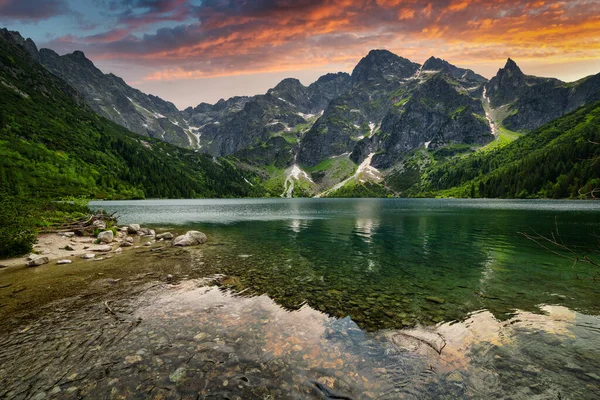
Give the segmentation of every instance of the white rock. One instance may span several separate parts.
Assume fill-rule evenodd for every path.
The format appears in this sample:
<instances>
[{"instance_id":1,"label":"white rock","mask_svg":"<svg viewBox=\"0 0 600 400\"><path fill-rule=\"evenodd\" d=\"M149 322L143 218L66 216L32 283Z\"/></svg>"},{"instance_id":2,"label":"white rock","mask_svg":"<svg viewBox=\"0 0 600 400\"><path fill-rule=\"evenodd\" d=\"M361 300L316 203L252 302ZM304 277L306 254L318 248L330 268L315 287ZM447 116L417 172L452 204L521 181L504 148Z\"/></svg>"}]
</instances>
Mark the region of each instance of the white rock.
<instances>
[{"instance_id":1,"label":"white rock","mask_svg":"<svg viewBox=\"0 0 600 400\"><path fill-rule=\"evenodd\" d=\"M109 245L96 245L98 246L93 246L89 248L90 251L99 252L110 252L112 249L113 248Z\"/></svg>"},{"instance_id":2,"label":"white rock","mask_svg":"<svg viewBox=\"0 0 600 400\"><path fill-rule=\"evenodd\" d=\"M93 259L95 258L95 254L89 253L90 254L85 254L80 258L87 259Z\"/></svg>"},{"instance_id":3,"label":"white rock","mask_svg":"<svg viewBox=\"0 0 600 400\"><path fill-rule=\"evenodd\" d=\"M131 233L138 233L138 230L139 232L141 228L139 224L131 224L129 225L128 226L128 232Z\"/></svg>"},{"instance_id":4,"label":"white rock","mask_svg":"<svg viewBox=\"0 0 600 400\"><path fill-rule=\"evenodd\" d=\"M156 235L156 239L161 240L169 240L173 239L174 235L170 232L166 232L164 233L163 233Z\"/></svg>"},{"instance_id":5,"label":"white rock","mask_svg":"<svg viewBox=\"0 0 600 400\"><path fill-rule=\"evenodd\" d=\"M65 237L70 238L74 236L75 234L75 232L64 232L60 233L60 235Z\"/></svg>"},{"instance_id":6,"label":"white rock","mask_svg":"<svg viewBox=\"0 0 600 400\"><path fill-rule=\"evenodd\" d=\"M121 247L117 248L114 252L115 254L119 254L123 252L121 251L123 251Z\"/></svg>"},{"instance_id":7,"label":"white rock","mask_svg":"<svg viewBox=\"0 0 600 400\"><path fill-rule=\"evenodd\" d=\"M104 231L98 234L98 240L103 243L110 243L112 242L114 238L114 234L112 231L108 230L109 231Z\"/></svg>"},{"instance_id":8,"label":"white rock","mask_svg":"<svg viewBox=\"0 0 600 400\"><path fill-rule=\"evenodd\" d=\"M104 221L100 220L95 220L92 224L96 229L105 230L106 228L106 224Z\"/></svg>"},{"instance_id":9,"label":"white rock","mask_svg":"<svg viewBox=\"0 0 600 400\"><path fill-rule=\"evenodd\" d=\"M49 262L49 258L47 257L37 257L27 262L26 266L29 267L36 267L41 265L46 264Z\"/></svg>"},{"instance_id":10,"label":"white rock","mask_svg":"<svg viewBox=\"0 0 600 400\"><path fill-rule=\"evenodd\" d=\"M207 241L207 237L204 233L196 231L188 231L185 235L177 236L173 241L173 246L192 246L202 244Z\"/></svg>"},{"instance_id":11,"label":"white rock","mask_svg":"<svg viewBox=\"0 0 600 400\"><path fill-rule=\"evenodd\" d=\"M66 259L62 260L59 260L55 263L58 265L71 264L72 262L72 260Z\"/></svg>"}]
</instances>

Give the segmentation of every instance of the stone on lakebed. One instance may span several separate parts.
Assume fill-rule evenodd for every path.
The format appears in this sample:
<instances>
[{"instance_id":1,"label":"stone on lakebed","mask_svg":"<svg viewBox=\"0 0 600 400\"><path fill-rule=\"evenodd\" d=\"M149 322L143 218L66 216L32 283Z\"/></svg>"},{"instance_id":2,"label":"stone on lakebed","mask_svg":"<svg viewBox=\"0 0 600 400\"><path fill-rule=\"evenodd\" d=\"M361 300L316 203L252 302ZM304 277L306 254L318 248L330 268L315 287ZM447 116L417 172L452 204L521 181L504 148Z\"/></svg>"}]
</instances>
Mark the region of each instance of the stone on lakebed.
<instances>
[{"instance_id":1,"label":"stone on lakebed","mask_svg":"<svg viewBox=\"0 0 600 400\"><path fill-rule=\"evenodd\" d=\"M192 246L202 244L207 241L207 237L204 233L197 231L188 231L185 235L181 235L177 237L173 240L173 246L182 246L180 247L188 246Z\"/></svg>"}]
</instances>

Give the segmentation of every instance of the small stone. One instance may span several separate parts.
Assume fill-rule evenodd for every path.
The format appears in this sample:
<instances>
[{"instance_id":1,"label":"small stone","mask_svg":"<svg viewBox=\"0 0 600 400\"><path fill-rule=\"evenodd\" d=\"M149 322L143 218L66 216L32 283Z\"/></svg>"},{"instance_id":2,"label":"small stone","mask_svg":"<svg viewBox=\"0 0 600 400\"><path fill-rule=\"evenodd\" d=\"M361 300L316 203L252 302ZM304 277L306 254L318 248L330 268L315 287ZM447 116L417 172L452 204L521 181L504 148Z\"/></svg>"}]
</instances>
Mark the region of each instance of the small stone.
<instances>
[{"instance_id":1,"label":"small stone","mask_svg":"<svg viewBox=\"0 0 600 400\"><path fill-rule=\"evenodd\" d=\"M173 275L169 274L166 277L167 282L172 282L174 279Z\"/></svg>"},{"instance_id":2,"label":"small stone","mask_svg":"<svg viewBox=\"0 0 600 400\"><path fill-rule=\"evenodd\" d=\"M98 234L98 240L103 243L111 243L114 239L114 234L113 232L109 230L110 231L104 231Z\"/></svg>"},{"instance_id":3,"label":"small stone","mask_svg":"<svg viewBox=\"0 0 600 400\"><path fill-rule=\"evenodd\" d=\"M72 245L68 244L64 247L64 250L69 251L75 251L75 249Z\"/></svg>"},{"instance_id":4,"label":"small stone","mask_svg":"<svg viewBox=\"0 0 600 400\"><path fill-rule=\"evenodd\" d=\"M149 230L149 235L151 236L155 236L156 234L154 230Z\"/></svg>"},{"instance_id":5,"label":"small stone","mask_svg":"<svg viewBox=\"0 0 600 400\"><path fill-rule=\"evenodd\" d=\"M29 267L36 267L45 264L49 263L49 258L47 257L37 257L27 262L26 266Z\"/></svg>"},{"instance_id":6,"label":"small stone","mask_svg":"<svg viewBox=\"0 0 600 400\"><path fill-rule=\"evenodd\" d=\"M427 299L425 300L429 300L428 301L440 304L444 304L445 302L446 301L442 298L433 296L429 296L425 298Z\"/></svg>"},{"instance_id":7,"label":"small stone","mask_svg":"<svg viewBox=\"0 0 600 400\"><path fill-rule=\"evenodd\" d=\"M167 232L163 233L156 235L156 239L161 240L172 240L174 236L171 232Z\"/></svg>"},{"instance_id":8,"label":"small stone","mask_svg":"<svg viewBox=\"0 0 600 400\"><path fill-rule=\"evenodd\" d=\"M41 400L46 398L46 393L44 392L38 392L37 394L32 397L32 399L37 400Z\"/></svg>"},{"instance_id":9,"label":"small stone","mask_svg":"<svg viewBox=\"0 0 600 400\"><path fill-rule=\"evenodd\" d=\"M169 375L169 378L172 383L177 383L181 381L182 379L186 377L186 368L182 366L182 367L177 368L173 373Z\"/></svg>"},{"instance_id":10,"label":"small stone","mask_svg":"<svg viewBox=\"0 0 600 400\"><path fill-rule=\"evenodd\" d=\"M109 245L97 245L99 246L94 246L90 248L91 251L98 252L110 252L112 249L113 248Z\"/></svg>"},{"instance_id":11,"label":"small stone","mask_svg":"<svg viewBox=\"0 0 600 400\"><path fill-rule=\"evenodd\" d=\"M120 246L123 247L132 247L133 245L132 243L125 241L126 242L122 242Z\"/></svg>"},{"instance_id":12,"label":"small stone","mask_svg":"<svg viewBox=\"0 0 600 400\"><path fill-rule=\"evenodd\" d=\"M95 254L89 253L91 254L85 254L82 256L80 257L83 259L93 259L95 258Z\"/></svg>"},{"instance_id":13,"label":"small stone","mask_svg":"<svg viewBox=\"0 0 600 400\"><path fill-rule=\"evenodd\" d=\"M60 234L62 235L60 236L63 236L69 238L73 238L71 237L75 236L75 232L64 232Z\"/></svg>"},{"instance_id":14,"label":"small stone","mask_svg":"<svg viewBox=\"0 0 600 400\"><path fill-rule=\"evenodd\" d=\"M119 254L123 252L121 251L123 251L121 247L117 248L114 252L115 254Z\"/></svg>"},{"instance_id":15,"label":"small stone","mask_svg":"<svg viewBox=\"0 0 600 400\"><path fill-rule=\"evenodd\" d=\"M131 224L126 228L128 228L128 232L133 234L137 234L140 230L141 228L139 224Z\"/></svg>"},{"instance_id":16,"label":"small stone","mask_svg":"<svg viewBox=\"0 0 600 400\"><path fill-rule=\"evenodd\" d=\"M92 224L95 229L104 230L106 229L106 224L104 221L100 220L94 220Z\"/></svg>"},{"instance_id":17,"label":"small stone","mask_svg":"<svg viewBox=\"0 0 600 400\"><path fill-rule=\"evenodd\" d=\"M600 375L593 373L586 373L585 375L590 378L594 380L600 381Z\"/></svg>"},{"instance_id":18,"label":"small stone","mask_svg":"<svg viewBox=\"0 0 600 400\"><path fill-rule=\"evenodd\" d=\"M203 332L201 332L194 336L194 339L198 341L200 341L204 340L207 336L207 334Z\"/></svg>"},{"instance_id":19,"label":"small stone","mask_svg":"<svg viewBox=\"0 0 600 400\"><path fill-rule=\"evenodd\" d=\"M133 243L134 241L133 237L129 236L128 235L125 239L125 241L129 243Z\"/></svg>"},{"instance_id":20,"label":"small stone","mask_svg":"<svg viewBox=\"0 0 600 400\"><path fill-rule=\"evenodd\" d=\"M94 261L101 261L105 259L104 257L98 257L100 258L95 258Z\"/></svg>"},{"instance_id":21,"label":"small stone","mask_svg":"<svg viewBox=\"0 0 600 400\"><path fill-rule=\"evenodd\" d=\"M133 364L137 362L141 362L142 361L142 357L139 355L132 355L130 356L126 356L125 358L125 362L129 364Z\"/></svg>"},{"instance_id":22,"label":"small stone","mask_svg":"<svg viewBox=\"0 0 600 400\"><path fill-rule=\"evenodd\" d=\"M144 243L144 246L150 246L153 244L151 242L148 242Z\"/></svg>"},{"instance_id":23,"label":"small stone","mask_svg":"<svg viewBox=\"0 0 600 400\"><path fill-rule=\"evenodd\" d=\"M62 260L58 260L56 264L58 265L71 264L72 262L72 260L66 259Z\"/></svg>"}]
</instances>

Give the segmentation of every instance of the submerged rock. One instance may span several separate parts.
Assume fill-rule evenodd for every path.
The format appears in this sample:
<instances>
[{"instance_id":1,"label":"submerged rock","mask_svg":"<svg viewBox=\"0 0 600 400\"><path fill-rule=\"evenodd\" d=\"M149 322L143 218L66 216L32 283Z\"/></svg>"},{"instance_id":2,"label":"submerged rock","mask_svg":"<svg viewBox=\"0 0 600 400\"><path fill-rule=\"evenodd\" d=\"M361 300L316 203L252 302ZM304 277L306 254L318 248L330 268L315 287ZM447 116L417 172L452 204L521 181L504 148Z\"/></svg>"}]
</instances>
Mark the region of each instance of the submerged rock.
<instances>
[{"instance_id":1,"label":"submerged rock","mask_svg":"<svg viewBox=\"0 0 600 400\"><path fill-rule=\"evenodd\" d=\"M441 304L445 303L445 300L439 297L432 296L428 296L427 298L426 296L426 300L436 303Z\"/></svg>"},{"instance_id":2,"label":"submerged rock","mask_svg":"<svg viewBox=\"0 0 600 400\"><path fill-rule=\"evenodd\" d=\"M47 257L37 257L28 261L26 265L28 267L36 267L45 264L49 263L49 258Z\"/></svg>"},{"instance_id":3,"label":"submerged rock","mask_svg":"<svg viewBox=\"0 0 600 400\"><path fill-rule=\"evenodd\" d=\"M68 259L63 259L65 260L58 260L56 264L58 265L71 264L72 262L72 261Z\"/></svg>"},{"instance_id":4,"label":"submerged rock","mask_svg":"<svg viewBox=\"0 0 600 400\"><path fill-rule=\"evenodd\" d=\"M98 234L98 240L103 243L110 243L112 242L114 238L114 234L113 232L109 230L110 231L104 231Z\"/></svg>"},{"instance_id":5,"label":"submerged rock","mask_svg":"<svg viewBox=\"0 0 600 400\"><path fill-rule=\"evenodd\" d=\"M188 231L185 235L181 235L177 237L173 240L173 246L182 246L180 247L188 246L192 246L202 244L207 241L207 237L204 233L197 231Z\"/></svg>"},{"instance_id":6,"label":"submerged rock","mask_svg":"<svg viewBox=\"0 0 600 400\"><path fill-rule=\"evenodd\" d=\"M91 253L87 253L89 254L85 254L80 258L87 259L93 259L95 258L95 254Z\"/></svg>"}]
</instances>

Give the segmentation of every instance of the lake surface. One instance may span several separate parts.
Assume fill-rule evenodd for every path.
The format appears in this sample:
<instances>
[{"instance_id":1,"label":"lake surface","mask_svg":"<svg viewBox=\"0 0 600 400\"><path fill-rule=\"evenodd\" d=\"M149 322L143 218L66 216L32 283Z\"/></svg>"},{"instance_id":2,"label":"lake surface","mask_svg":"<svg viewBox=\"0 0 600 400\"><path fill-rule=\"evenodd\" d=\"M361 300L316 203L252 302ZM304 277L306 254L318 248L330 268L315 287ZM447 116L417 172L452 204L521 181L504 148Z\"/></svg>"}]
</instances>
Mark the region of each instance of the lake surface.
<instances>
[{"instance_id":1,"label":"lake surface","mask_svg":"<svg viewBox=\"0 0 600 400\"><path fill-rule=\"evenodd\" d=\"M50 397L63 398L247 398L508 399L600 399L600 281L599 268L559 257L522 234L553 236L576 250L597 249L600 230L600 202L538 201L359 199L240 199L232 200L164 200L95 202L91 205L120 215L120 224L135 223L181 232L193 228L207 233L210 242L196 249L131 258L121 268L175 274L177 285L130 283L136 290L128 288L113 302L121 307L110 316L104 303L87 301L85 314L76 306L67 317L51 311L39 321L13 333L0 344L20 343L1 353L0 379L35 361L39 354L57 354L51 373L44 369L20 372L34 381L2 392L8 398ZM60 333L61 339L47 339L54 336L49 327ZM76 350L71 356L62 355L66 349ZM115 315L124 316L115 324Z\"/></svg>"}]
</instances>

